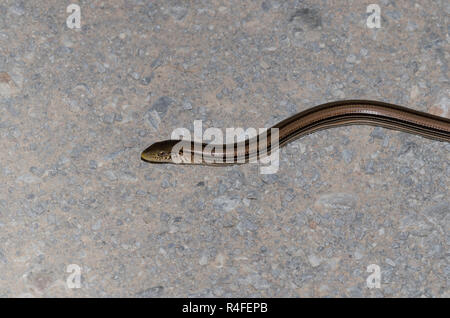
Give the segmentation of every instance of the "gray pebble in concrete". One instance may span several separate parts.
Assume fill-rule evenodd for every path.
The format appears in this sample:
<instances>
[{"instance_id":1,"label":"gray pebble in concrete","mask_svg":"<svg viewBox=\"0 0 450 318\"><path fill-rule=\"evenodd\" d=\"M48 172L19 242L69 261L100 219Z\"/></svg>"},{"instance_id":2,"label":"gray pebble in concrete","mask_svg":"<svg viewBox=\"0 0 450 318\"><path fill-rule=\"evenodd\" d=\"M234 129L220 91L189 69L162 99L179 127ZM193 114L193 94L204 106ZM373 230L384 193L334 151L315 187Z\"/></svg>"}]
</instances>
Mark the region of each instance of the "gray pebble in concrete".
<instances>
[{"instance_id":1,"label":"gray pebble in concrete","mask_svg":"<svg viewBox=\"0 0 450 318\"><path fill-rule=\"evenodd\" d=\"M4 0L0 5L0 269L0 296L8 297L24 295L39 297L309 297L449 297L447 252L449 240L450 146L405 133L365 126L350 126L321 131L295 141L281 151L279 172L262 176L255 165L223 167L151 165L140 160L140 152L156 140L168 139L175 128L192 128L193 120L203 119L203 127L267 127L301 110L337 99L373 99L403 105L442 116L449 116L447 30L440 21L445 21L447 9L445 2L419 0L414 3L381 1L382 28L369 30L366 25L366 2L273 1L203 2L174 1L169 3L134 1L81 2L81 30L70 30L65 23L66 4L53 0L42 2ZM71 290L65 286L68 264L80 265L83 287ZM368 265L378 264L382 272L380 289L366 287Z\"/></svg>"}]
</instances>

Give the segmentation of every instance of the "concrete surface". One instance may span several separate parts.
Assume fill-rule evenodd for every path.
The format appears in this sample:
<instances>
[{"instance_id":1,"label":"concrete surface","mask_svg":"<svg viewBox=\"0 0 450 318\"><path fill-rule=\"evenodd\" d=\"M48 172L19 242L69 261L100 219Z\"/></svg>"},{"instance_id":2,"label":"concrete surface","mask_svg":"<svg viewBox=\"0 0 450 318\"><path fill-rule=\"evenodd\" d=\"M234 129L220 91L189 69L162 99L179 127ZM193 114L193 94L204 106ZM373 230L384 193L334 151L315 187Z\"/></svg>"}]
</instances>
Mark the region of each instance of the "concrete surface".
<instances>
[{"instance_id":1,"label":"concrete surface","mask_svg":"<svg viewBox=\"0 0 450 318\"><path fill-rule=\"evenodd\" d=\"M331 129L297 140L282 151L280 171L273 175L260 175L255 164L228 168L151 165L140 161L140 152L154 141L168 138L176 127L192 128L193 121L201 118L205 127L265 127L310 106L340 99L373 99L405 105L414 109L449 116L449 1L206 1L80 1L82 30L77 31L66 27L68 1L0 1L0 297L64 296L85 297L282 296L449 297L449 223L450 145L399 132L364 126ZM381 6L381 29L368 29L366 7L374 2ZM368 265L377 264L381 271L381 288L367 288ZM66 281L77 282L66 269L71 263L81 268L81 288L70 289Z\"/></svg>"}]
</instances>

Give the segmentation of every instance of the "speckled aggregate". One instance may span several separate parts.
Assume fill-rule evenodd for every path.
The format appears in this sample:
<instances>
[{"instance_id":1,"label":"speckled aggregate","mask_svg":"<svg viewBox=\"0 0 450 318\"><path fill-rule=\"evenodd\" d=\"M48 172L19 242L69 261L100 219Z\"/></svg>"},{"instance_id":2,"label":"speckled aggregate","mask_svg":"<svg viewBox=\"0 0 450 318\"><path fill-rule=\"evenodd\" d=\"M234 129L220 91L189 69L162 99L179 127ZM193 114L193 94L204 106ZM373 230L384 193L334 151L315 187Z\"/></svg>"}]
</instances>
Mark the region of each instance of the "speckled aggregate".
<instances>
[{"instance_id":1,"label":"speckled aggregate","mask_svg":"<svg viewBox=\"0 0 450 318\"><path fill-rule=\"evenodd\" d=\"M221 167L153 165L140 161L140 152L153 142L168 138L176 127L192 128L193 120L203 120L203 127L266 127L309 107L340 99L375 99L449 117L449 51L448 32L450 5L445 1L377 1L381 9L381 29L368 29L365 1L144 1L138 0L80 1L82 30L69 29L66 24L68 2L2 0L0 4L0 230L0 296L139 297L314 297L449 297L450 145L395 131L364 126L343 127L319 132L287 145L281 152L279 173L261 176L256 165ZM81 269L81 288L70 289L67 285L69 264L77 264ZM381 270L381 288L367 288L368 265L377 264Z\"/></svg>"}]
</instances>

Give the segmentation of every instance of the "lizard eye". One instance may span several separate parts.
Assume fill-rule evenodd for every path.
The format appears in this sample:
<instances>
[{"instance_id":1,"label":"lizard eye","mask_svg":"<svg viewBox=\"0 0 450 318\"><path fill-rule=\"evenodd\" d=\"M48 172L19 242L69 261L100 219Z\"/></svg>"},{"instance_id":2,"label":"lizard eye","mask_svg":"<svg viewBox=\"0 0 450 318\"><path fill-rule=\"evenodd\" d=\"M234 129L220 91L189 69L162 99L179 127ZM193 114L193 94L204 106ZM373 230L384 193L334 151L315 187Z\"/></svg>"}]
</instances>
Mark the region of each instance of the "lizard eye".
<instances>
[{"instance_id":1,"label":"lizard eye","mask_svg":"<svg viewBox=\"0 0 450 318\"><path fill-rule=\"evenodd\" d=\"M166 154L162 151L158 153L159 156L163 156Z\"/></svg>"}]
</instances>

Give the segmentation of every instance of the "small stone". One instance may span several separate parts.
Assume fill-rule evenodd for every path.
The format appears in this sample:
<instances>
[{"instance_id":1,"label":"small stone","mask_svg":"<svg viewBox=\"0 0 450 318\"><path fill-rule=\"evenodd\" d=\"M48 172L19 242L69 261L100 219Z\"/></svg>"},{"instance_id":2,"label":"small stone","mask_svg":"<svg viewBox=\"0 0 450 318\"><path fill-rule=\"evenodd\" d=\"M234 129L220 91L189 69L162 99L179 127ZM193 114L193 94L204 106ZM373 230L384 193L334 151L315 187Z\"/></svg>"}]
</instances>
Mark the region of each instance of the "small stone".
<instances>
[{"instance_id":1,"label":"small stone","mask_svg":"<svg viewBox=\"0 0 450 318\"><path fill-rule=\"evenodd\" d=\"M261 3L261 7L263 11L267 12L268 11L272 8L272 6L270 2L271 1L266 1L268 0L264 1Z\"/></svg>"},{"instance_id":2,"label":"small stone","mask_svg":"<svg viewBox=\"0 0 450 318\"><path fill-rule=\"evenodd\" d=\"M316 9L304 8L300 8L302 9L297 9L291 16L289 19L289 22L293 23L299 27L303 27L308 29L311 30L316 29L320 29L322 24L322 21L320 11Z\"/></svg>"},{"instance_id":3,"label":"small stone","mask_svg":"<svg viewBox=\"0 0 450 318\"><path fill-rule=\"evenodd\" d=\"M312 267L317 267L321 264L322 260L321 258L314 254L308 256L308 260Z\"/></svg>"},{"instance_id":4,"label":"small stone","mask_svg":"<svg viewBox=\"0 0 450 318\"><path fill-rule=\"evenodd\" d=\"M15 180L17 181L24 182L29 184L40 183L41 181L41 179L37 177L30 174L26 174L21 176L20 176Z\"/></svg>"},{"instance_id":5,"label":"small stone","mask_svg":"<svg viewBox=\"0 0 450 318\"><path fill-rule=\"evenodd\" d=\"M287 207L290 201L291 202L292 202L296 196L293 189L291 188L290 188L286 190L286 193L283 199L282 203L283 207Z\"/></svg>"},{"instance_id":6,"label":"small stone","mask_svg":"<svg viewBox=\"0 0 450 318\"><path fill-rule=\"evenodd\" d=\"M137 293L136 296L136 297L143 298L148 298L161 297L164 291L164 287L162 286L155 286Z\"/></svg>"},{"instance_id":7,"label":"small stone","mask_svg":"<svg viewBox=\"0 0 450 318\"><path fill-rule=\"evenodd\" d=\"M111 181L115 181L117 180L117 176L116 175L113 171L109 170L105 172L106 177Z\"/></svg>"},{"instance_id":8,"label":"small stone","mask_svg":"<svg viewBox=\"0 0 450 318\"><path fill-rule=\"evenodd\" d=\"M164 189L166 189L172 186L172 183L171 185L170 181L166 176L161 183L161 187Z\"/></svg>"},{"instance_id":9,"label":"small stone","mask_svg":"<svg viewBox=\"0 0 450 318\"><path fill-rule=\"evenodd\" d=\"M443 201L428 207L421 212L421 214L426 216L426 217L434 220L434 223L439 224L449 224L450 227L450 202L446 201Z\"/></svg>"},{"instance_id":10,"label":"small stone","mask_svg":"<svg viewBox=\"0 0 450 318\"><path fill-rule=\"evenodd\" d=\"M345 98L345 94L342 90L338 89L334 89L332 92L332 94L336 97L341 99Z\"/></svg>"},{"instance_id":11,"label":"small stone","mask_svg":"<svg viewBox=\"0 0 450 318\"><path fill-rule=\"evenodd\" d=\"M385 133L385 129L381 127L377 127L371 132L370 136L373 138L380 139L384 139L386 135Z\"/></svg>"},{"instance_id":12,"label":"small stone","mask_svg":"<svg viewBox=\"0 0 450 318\"><path fill-rule=\"evenodd\" d=\"M371 160L365 165L364 169L365 173L370 175L375 174L376 171L374 167L375 164L373 160Z\"/></svg>"},{"instance_id":13,"label":"small stone","mask_svg":"<svg viewBox=\"0 0 450 318\"><path fill-rule=\"evenodd\" d=\"M418 26L414 21L408 21L406 28L407 31L412 32L416 30L417 30Z\"/></svg>"},{"instance_id":14,"label":"small stone","mask_svg":"<svg viewBox=\"0 0 450 318\"><path fill-rule=\"evenodd\" d=\"M168 108L172 102L172 99L166 96L161 96L163 97L158 98L158 100L153 104L151 109L156 111L161 118L163 118L166 114L168 110Z\"/></svg>"},{"instance_id":15,"label":"small stone","mask_svg":"<svg viewBox=\"0 0 450 318\"><path fill-rule=\"evenodd\" d=\"M106 69L104 65L102 63L96 62L95 64L97 68L97 71L102 74L105 73ZM72 52L70 51L69 51L70 53Z\"/></svg>"},{"instance_id":16,"label":"small stone","mask_svg":"<svg viewBox=\"0 0 450 318\"><path fill-rule=\"evenodd\" d=\"M344 149L342 153L342 156L346 164L347 162L347 164L351 163L352 159L353 159L353 155L352 151L348 150L349 149Z\"/></svg>"},{"instance_id":17,"label":"small stone","mask_svg":"<svg viewBox=\"0 0 450 318\"><path fill-rule=\"evenodd\" d=\"M34 167L31 167L29 171L34 175L38 177L42 177L44 173L44 170L33 166Z\"/></svg>"},{"instance_id":18,"label":"small stone","mask_svg":"<svg viewBox=\"0 0 450 318\"><path fill-rule=\"evenodd\" d=\"M260 176L260 177L263 182L267 184L272 184L278 181L279 178L277 174L264 174Z\"/></svg>"},{"instance_id":19,"label":"small stone","mask_svg":"<svg viewBox=\"0 0 450 318\"><path fill-rule=\"evenodd\" d=\"M355 298L359 298L363 297L363 295L360 289L361 288L355 287L351 287L347 289L347 293L348 292L350 297Z\"/></svg>"},{"instance_id":20,"label":"small stone","mask_svg":"<svg viewBox=\"0 0 450 318\"><path fill-rule=\"evenodd\" d=\"M359 250L355 251L354 256L356 260L359 260L363 258L363 254L359 251L357 251Z\"/></svg>"},{"instance_id":21,"label":"small stone","mask_svg":"<svg viewBox=\"0 0 450 318\"><path fill-rule=\"evenodd\" d=\"M72 112L76 113L80 111L81 109L80 103L76 100L74 99L70 99L66 101L67 105L69 106L69 110Z\"/></svg>"},{"instance_id":22,"label":"small stone","mask_svg":"<svg viewBox=\"0 0 450 318\"><path fill-rule=\"evenodd\" d=\"M419 98L420 92L420 90L418 86L416 85L414 85L411 90L410 93L410 100L414 101L415 100L416 100L418 96Z\"/></svg>"},{"instance_id":23,"label":"small stone","mask_svg":"<svg viewBox=\"0 0 450 318\"><path fill-rule=\"evenodd\" d=\"M226 256L224 254L220 253L216 256L214 263L214 266L219 269L224 267L226 262Z\"/></svg>"},{"instance_id":24,"label":"small stone","mask_svg":"<svg viewBox=\"0 0 450 318\"><path fill-rule=\"evenodd\" d=\"M100 229L101 228L101 224L102 224L101 220L97 220L95 224L93 225L92 226L92 230L96 231Z\"/></svg>"},{"instance_id":25,"label":"small stone","mask_svg":"<svg viewBox=\"0 0 450 318\"><path fill-rule=\"evenodd\" d=\"M330 194L321 195L319 199L316 203L315 206L322 208L328 209L347 210L355 208L356 204L356 196L352 194L346 193L334 193Z\"/></svg>"},{"instance_id":26,"label":"small stone","mask_svg":"<svg viewBox=\"0 0 450 318\"><path fill-rule=\"evenodd\" d=\"M155 110L151 110L144 115L144 116L149 126L155 130L158 130L158 128L161 122L161 119L157 112Z\"/></svg>"},{"instance_id":27,"label":"small stone","mask_svg":"<svg viewBox=\"0 0 450 318\"><path fill-rule=\"evenodd\" d=\"M133 79L138 80L139 80L140 76L141 75L137 72L132 72L130 75Z\"/></svg>"},{"instance_id":28,"label":"small stone","mask_svg":"<svg viewBox=\"0 0 450 318\"><path fill-rule=\"evenodd\" d=\"M208 257L205 255L203 255L199 260L199 264L203 266L208 264Z\"/></svg>"},{"instance_id":29,"label":"small stone","mask_svg":"<svg viewBox=\"0 0 450 318\"><path fill-rule=\"evenodd\" d=\"M184 19L188 12L188 10L186 7L180 6L175 6L171 8L170 9L170 13L175 19L179 21Z\"/></svg>"},{"instance_id":30,"label":"small stone","mask_svg":"<svg viewBox=\"0 0 450 318\"><path fill-rule=\"evenodd\" d=\"M247 232L256 232L258 229L258 225L250 219L249 218L245 218L238 223L236 227L240 233L242 235L246 233Z\"/></svg>"},{"instance_id":31,"label":"small stone","mask_svg":"<svg viewBox=\"0 0 450 318\"><path fill-rule=\"evenodd\" d=\"M190 102L186 100L184 101L182 106L184 110L192 110L193 108L191 102Z\"/></svg>"},{"instance_id":32,"label":"small stone","mask_svg":"<svg viewBox=\"0 0 450 318\"><path fill-rule=\"evenodd\" d=\"M263 60L261 60L260 64L262 68L266 69L266 70L270 68L270 65L266 62Z\"/></svg>"},{"instance_id":33,"label":"small stone","mask_svg":"<svg viewBox=\"0 0 450 318\"><path fill-rule=\"evenodd\" d=\"M450 118L450 101L449 97L445 96L442 96L439 100L430 107L429 112L432 114L443 117Z\"/></svg>"},{"instance_id":34,"label":"small stone","mask_svg":"<svg viewBox=\"0 0 450 318\"><path fill-rule=\"evenodd\" d=\"M46 204L42 202L37 202L39 203L34 204L31 210L33 215L38 216L42 214L47 210L46 205Z\"/></svg>"},{"instance_id":35,"label":"small stone","mask_svg":"<svg viewBox=\"0 0 450 318\"><path fill-rule=\"evenodd\" d=\"M112 113L108 114L105 114L102 119L104 123L111 124L115 121L114 120L115 115Z\"/></svg>"},{"instance_id":36,"label":"small stone","mask_svg":"<svg viewBox=\"0 0 450 318\"><path fill-rule=\"evenodd\" d=\"M23 16L21 15L25 14L25 8L23 3L19 3L14 5L10 7L9 8L9 12L13 14L19 16Z\"/></svg>"},{"instance_id":37,"label":"small stone","mask_svg":"<svg viewBox=\"0 0 450 318\"><path fill-rule=\"evenodd\" d=\"M6 258L2 249L0 247L0 263L7 264L8 262L7 258Z\"/></svg>"},{"instance_id":38,"label":"small stone","mask_svg":"<svg viewBox=\"0 0 450 318\"><path fill-rule=\"evenodd\" d=\"M351 54L347 56L346 61L349 63L354 64L356 61L356 56L352 54Z\"/></svg>"},{"instance_id":39,"label":"small stone","mask_svg":"<svg viewBox=\"0 0 450 318\"><path fill-rule=\"evenodd\" d=\"M397 266L396 265L396 263L392 260L390 258L386 258L386 260L385 260L387 264L393 267Z\"/></svg>"},{"instance_id":40,"label":"small stone","mask_svg":"<svg viewBox=\"0 0 450 318\"><path fill-rule=\"evenodd\" d=\"M8 73L4 72L0 72L0 95L1 97L5 97L7 98L17 94L19 90L17 86Z\"/></svg>"},{"instance_id":41,"label":"small stone","mask_svg":"<svg viewBox=\"0 0 450 318\"><path fill-rule=\"evenodd\" d=\"M213 205L214 209L223 211L224 212L229 212L235 209L238 205L240 201L237 197L229 197L225 195L223 195L213 200Z\"/></svg>"},{"instance_id":42,"label":"small stone","mask_svg":"<svg viewBox=\"0 0 450 318\"><path fill-rule=\"evenodd\" d=\"M407 232L414 236L425 237L431 234L433 230L433 225L427 222L425 218L417 214L410 214L405 216L400 219L399 230L403 232Z\"/></svg>"},{"instance_id":43,"label":"small stone","mask_svg":"<svg viewBox=\"0 0 450 318\"><path fill-rule=\"evenodd\" d=\"M151 75L143 77L141 80L141 84L144 85L149 85L153 78L153 74L151 74Z\"/></svg>"},{"instance_id":44,"label":"small stone","mask_svg":"<svg viewBox=\"0 0 450 318\"><path fill-rule=\"evenodd\" d=\"M253 275L249 275L246 279L246 281L256 289L258 290L263 289L267 289L271 287L270 283L265 279L258 274L251 274Z\"/></svg>"}]
</instances>

